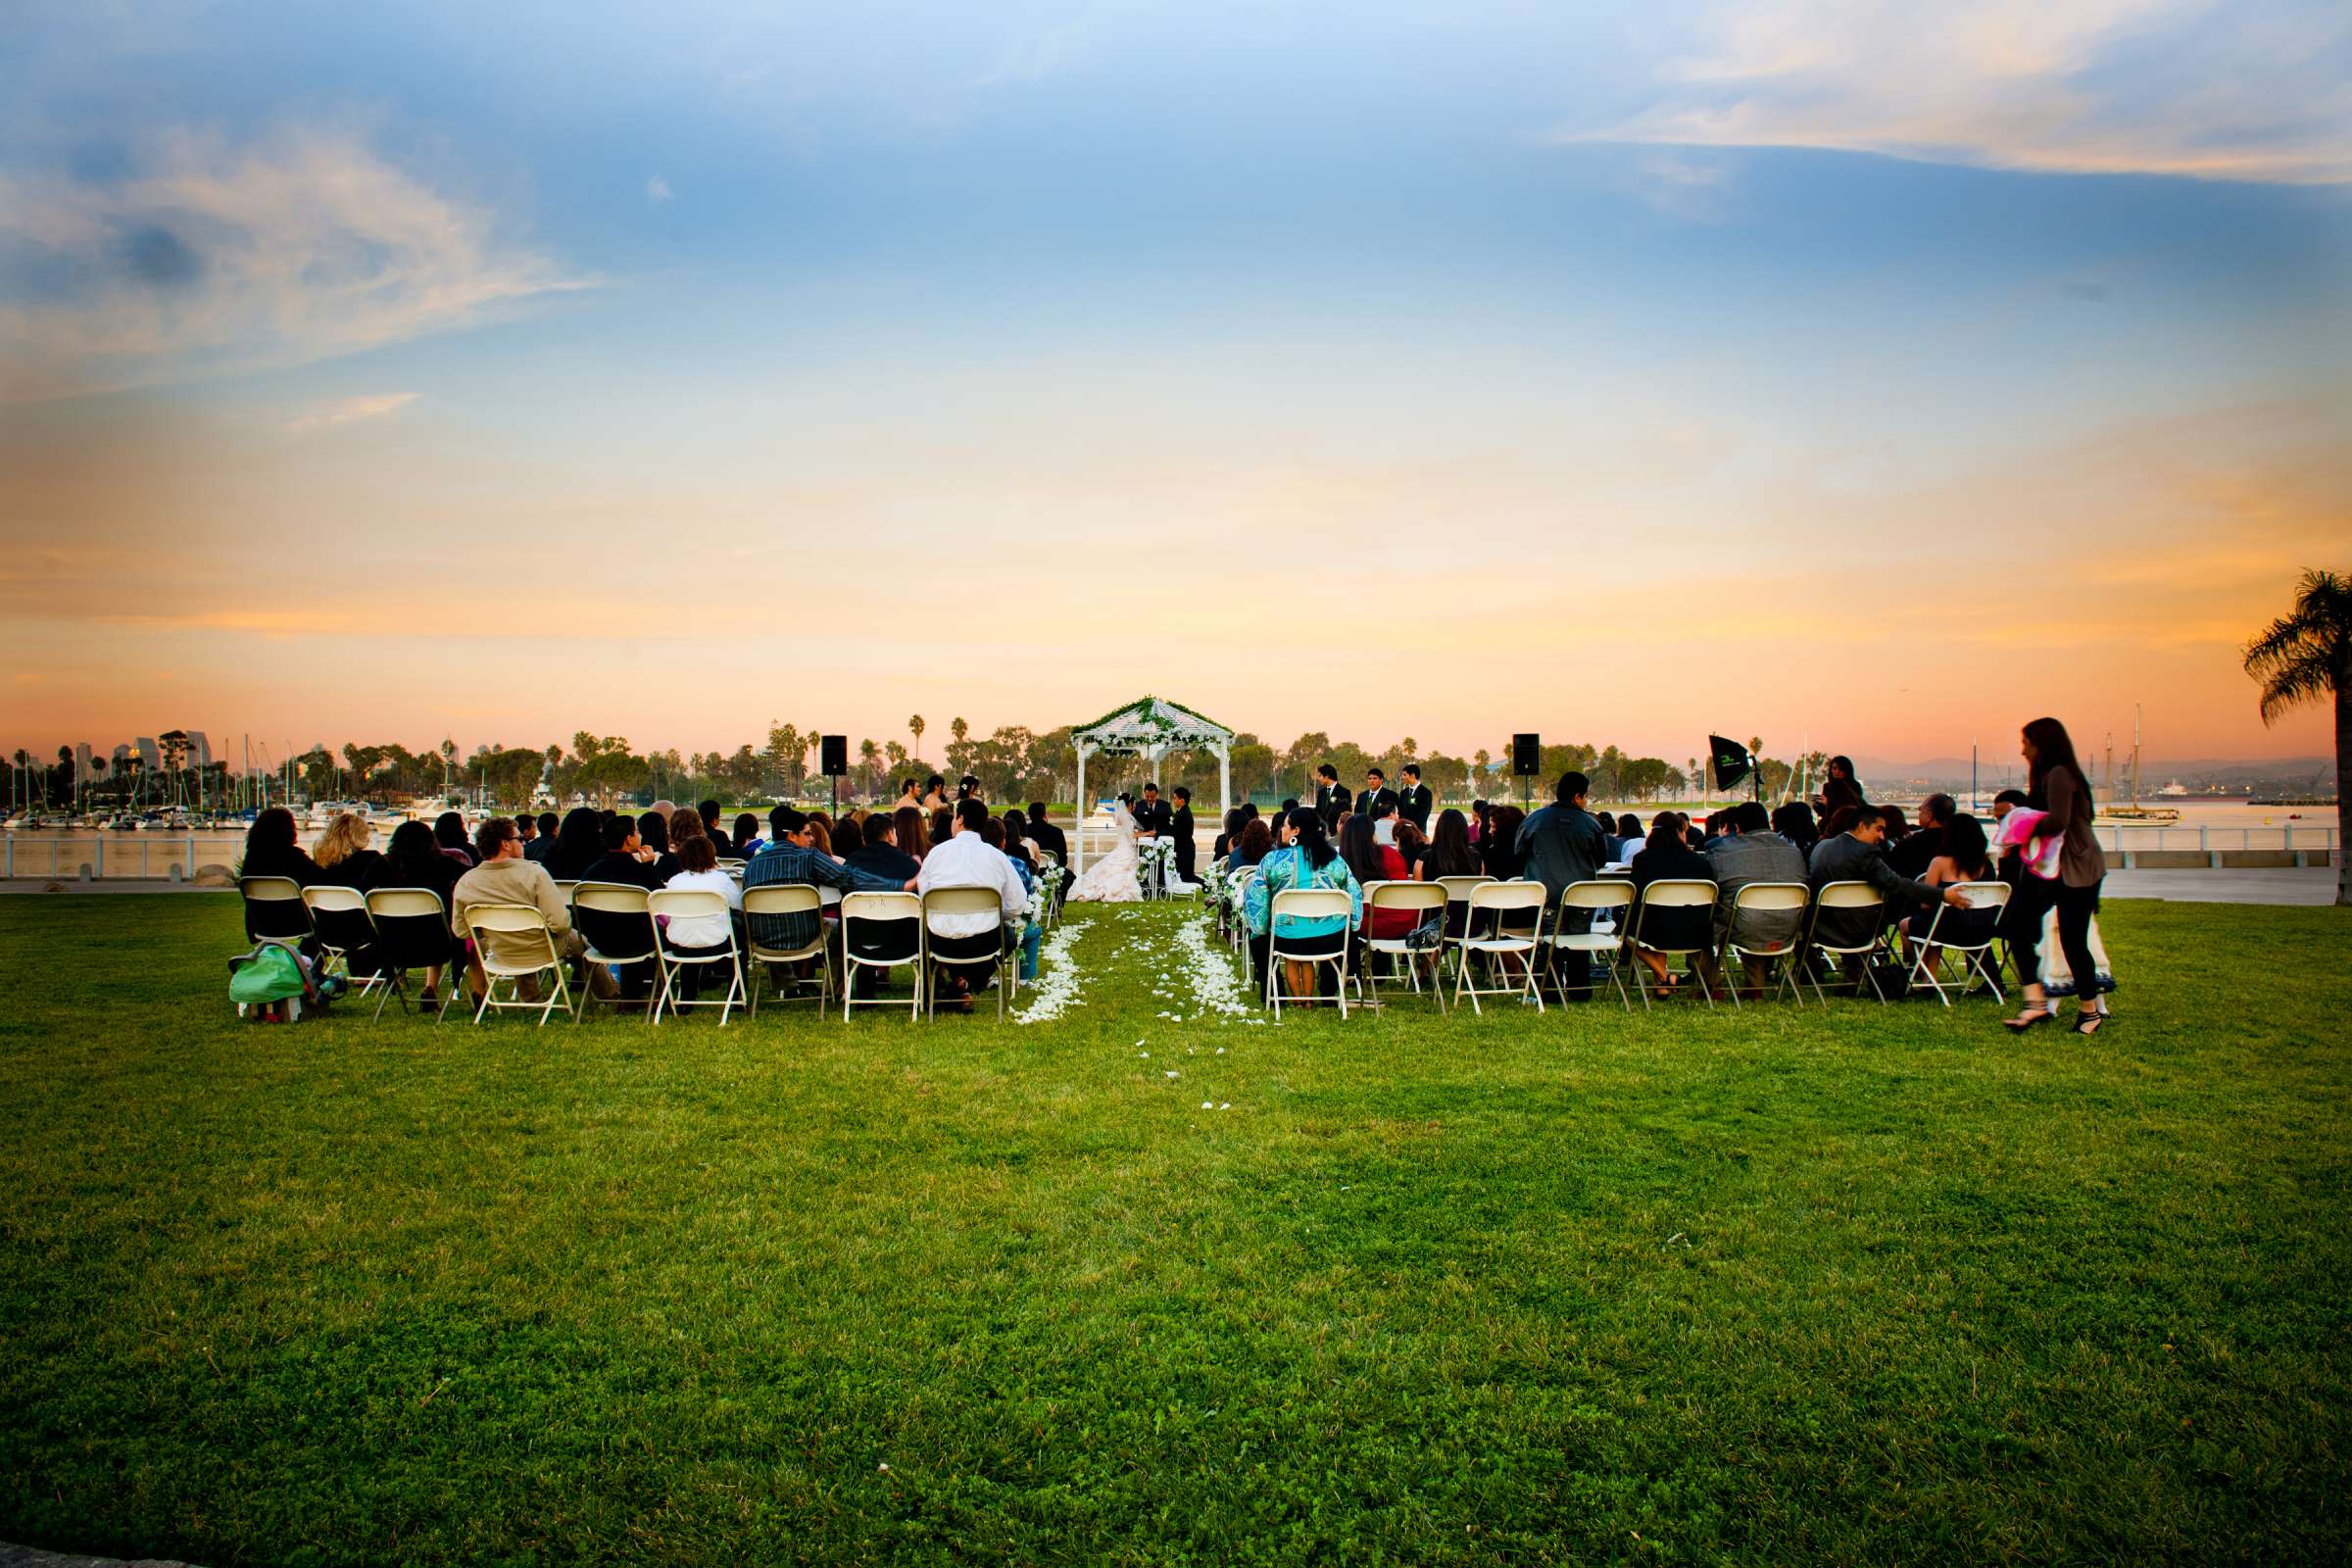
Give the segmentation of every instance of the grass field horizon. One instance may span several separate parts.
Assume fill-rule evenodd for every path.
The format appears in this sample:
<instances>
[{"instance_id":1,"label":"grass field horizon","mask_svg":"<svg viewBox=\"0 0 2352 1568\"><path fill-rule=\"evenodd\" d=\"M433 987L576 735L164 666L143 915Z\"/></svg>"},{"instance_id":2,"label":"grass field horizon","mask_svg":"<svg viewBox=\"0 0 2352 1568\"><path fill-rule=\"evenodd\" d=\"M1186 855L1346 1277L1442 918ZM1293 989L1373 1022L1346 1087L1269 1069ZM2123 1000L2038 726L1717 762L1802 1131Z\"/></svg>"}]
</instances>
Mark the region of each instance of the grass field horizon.
<instances>
[{"instance_id":1,"label":"grass field horizon","mask_svg":"<svg viewBox=\"0 0 2352 1568\"><path fill-rule=\"evenodd\" d=\"M764 1010L757 1023L443 1024L351 1008L294 1028L239 1024L224 997L234 900L134 895L0 902L14 984L0 999L0 1109L10 1121L0 1237L0 1539L55 1549L225 1562L1031 1561L1035 1562L2327 1560L2345 1556L2347 1079L2346 911L2109 904L2101 920L2124 986L2112 1031L2006 1037L1989 1003L1621 1012L1614 1004L1443 1018L1408 998L1383 1015L1294 1014L1279 1028L1201 1009L1170 946L1191 906L1076 911L1079 1001L1051 1024Z\"/></svg>"}]
</instances>

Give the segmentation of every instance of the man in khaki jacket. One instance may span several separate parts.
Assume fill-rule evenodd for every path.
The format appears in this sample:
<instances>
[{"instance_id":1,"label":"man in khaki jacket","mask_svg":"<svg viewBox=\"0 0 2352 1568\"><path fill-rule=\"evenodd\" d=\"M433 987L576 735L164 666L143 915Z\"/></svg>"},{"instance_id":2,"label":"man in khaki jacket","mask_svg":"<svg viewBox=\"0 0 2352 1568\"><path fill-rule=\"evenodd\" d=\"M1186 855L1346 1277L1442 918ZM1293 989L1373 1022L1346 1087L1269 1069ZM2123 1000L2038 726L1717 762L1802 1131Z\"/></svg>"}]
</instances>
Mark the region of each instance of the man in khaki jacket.
<instances>
[{"instance_id":1,"label":"man in khaki jacket","mask_svg":"<svg viewBox=\"0 0 2352 1568\"><path fill-rule=\"evenodd\" d=\"M475 834L477 863L458 880L452 894L452 928L461 939L468 935L465 914L471 905L509 904L535 906L545 918L561 957L573 961L585 951L585 942L572 927L569 909L544 865L524 858L523 847L512 817L484 817ZM488 934L494 956L504 961L526 962L544 951L530 934ZM617 992L610 973L599 964L586 977L593 994L602 997ZM477 962L469 966L469 986L478 999L488 982ZM526 980L522 989L527 998L536 987Z\"/></svg>"}]
</instances>

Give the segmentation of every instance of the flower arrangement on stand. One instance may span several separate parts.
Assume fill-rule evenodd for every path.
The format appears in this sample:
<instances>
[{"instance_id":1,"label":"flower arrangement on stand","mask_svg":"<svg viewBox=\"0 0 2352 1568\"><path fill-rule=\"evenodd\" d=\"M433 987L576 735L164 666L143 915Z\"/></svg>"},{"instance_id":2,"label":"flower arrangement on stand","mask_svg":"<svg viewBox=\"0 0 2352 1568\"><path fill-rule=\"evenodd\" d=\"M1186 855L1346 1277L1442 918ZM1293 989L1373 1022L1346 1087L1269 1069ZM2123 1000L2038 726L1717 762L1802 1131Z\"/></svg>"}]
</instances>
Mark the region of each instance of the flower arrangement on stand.
<instances>
[{"instance_id":1,"label":"flower arrangement on stand","mask_svg":"<svg viewBox=\"0 0 2352 1568\"><path fill-rule=\"evenodd\" d=\"M1033 918L1050 928L1057 906L1058 892L1067 875L1063 867L1049 860L1036 872L1035 912Z\"/></svg>"},{"instance_id":2,"label":"flower arrangement on stand","mask_svg":"<svg viewBox=\"0 0 2352 1568\"><path fill-rule=\"evenodd\" d=\"M1165 897L1173 871L1175 857L1175 843L1167 839L1155 839L1138 846L1138 883L1146 900Z\"/></svg>"}]
</instances>

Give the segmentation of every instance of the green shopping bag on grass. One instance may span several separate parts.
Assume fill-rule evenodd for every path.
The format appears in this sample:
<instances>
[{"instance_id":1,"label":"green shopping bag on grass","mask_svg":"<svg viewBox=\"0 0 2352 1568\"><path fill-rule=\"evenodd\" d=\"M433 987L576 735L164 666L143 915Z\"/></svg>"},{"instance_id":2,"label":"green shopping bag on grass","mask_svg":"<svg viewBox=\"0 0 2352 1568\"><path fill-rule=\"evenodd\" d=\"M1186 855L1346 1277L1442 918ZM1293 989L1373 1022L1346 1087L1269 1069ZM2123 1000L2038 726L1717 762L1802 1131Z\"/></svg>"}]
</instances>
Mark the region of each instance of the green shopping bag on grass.
<instances>
[{"instance_id":1,"label":"green shopping bag on grass","mask_svg":"<svg viewBox=\"0 0 2352 1568\"><path fill-rule=\"evenodd\" d=\"M229 985L230 999L241 1005L260 1005L305 997L310 987L299 957L285 947L274 943L263 943L232 972Z\"/></svg>"}]
</instances>

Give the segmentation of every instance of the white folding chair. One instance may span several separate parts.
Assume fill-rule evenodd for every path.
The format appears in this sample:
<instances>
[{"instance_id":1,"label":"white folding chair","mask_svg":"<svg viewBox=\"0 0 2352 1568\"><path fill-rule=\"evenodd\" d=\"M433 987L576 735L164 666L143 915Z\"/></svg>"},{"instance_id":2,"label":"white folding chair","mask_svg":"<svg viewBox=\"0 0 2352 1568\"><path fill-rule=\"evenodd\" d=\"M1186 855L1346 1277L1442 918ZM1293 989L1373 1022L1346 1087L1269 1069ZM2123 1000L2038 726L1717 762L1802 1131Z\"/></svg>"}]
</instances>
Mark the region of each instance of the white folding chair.
<instances>
[{"instance_id":1,"label":"white folding chair","mask_svg":"<svg viewBox=\"0 0 2352 1568\"><path fill-rule=\"evenodd\" d=\"M485 977L484 995L472 1017L477 1026L490 1010L539 1010L541 1028L559 1004L570 1011L571 1004L566 969L546 917L536 906L517 904L478 904L466 906L464 919ZM552 969L556 980L542 1004L520 997L520 982ZM493 936L514 938L514 955L502 956L491 940ZM510 985L511 1000L499 1002L496 989L502 979Z\"/></svg>"},{"instance_id":2,"label":"white folding chair","mask_svg":"<svg viewBox=\"0 0 2352 1568\"><path fill-rule=\"evenodd\" d=\"M1460 924L1465 935L1469 930L1470 924L1467 908L1472 891L1479 886L1493 883L1495 879L1488 876L1473 874L1438 877L1436 883L1446 889L1449 906L1446 917L1449 933L1455 924L1452 911L1455 906L1464 910ZM1449 934L1446 950L1458 960L1462 956L1462 951L1453 936Z\"/></svg>"},{"instance_id":3,"label":"white folding chair","mask_svg":"<svg viewBox=\"0 0 2352 1568\"><path fill-rule=\"evenodd\" d=\"M842 998L846 1024L855 1005L897 1005L884 998L857 999L855 977L860 967L878 968L884 972L901 965L914 966L913 994L909 1005L909 1019L920 1019L924 997L923 949L921 941L922 902L914 893L904 891L861 891L848 893L841 902L840 936L844 961ZM914 950L901 956L885 959L862 956L858 952L857 929L859 925L905 923L910 926L915 937Z\"/></svg>"},{"instance_id":4,"label":"white folding chair","mask_svg":"<svg viewBox=\"0 0 2352 1568\"><path fill-rule=\"evenodd\" d=\"M1952 986L1964 989L1971 969L1985 982L1997 1003L2006 999L1997 979L1997 968L1988 968L1984 959L1999 937L2012 887L2001 881L1972 881L1952 885L1969 903L1964 910L1938 904L1932 912L1927 933L1908 937L1915 953L1910 984L1928 984L1947 1009L1951 1004L1940 971L1946 955L1959 954L1965 960Z\"/></svg>"},{"instance_id":5,"label":"white folding chair","mask_svg":"<svg viewBox=\"0 0 2352 1568\"><path fill-rule=\"evenodd\" d=\"M996 889L985 887L940 887L921 895L923 955L922 981L926 1018L935 1018L938 984L932 967L942 961L933 950L934 941L944 936L935 929L935 922L943 917L988 914L994 921L995 953L990 960L996 971L998 1017L1003 1020L1008 987L1006 976L1008 948L1004 927L1002 897ZM978 937L943 937L955 943L978 942ZM948 961L969 963L981 961L978 957L956 957Z\"/></svg>"},{"instance_id":6,"label":"white folding chair","mask_svg":"<svg viewBox=\"0 0 2352 1568\"><path fill-rule=\"evenodd\" d=\"M1742 1007L1740 995L1749 958L1764 962L1768 977L1776 966L1783 969L1799 958L1801 937L1811 898L1810 888L1802 882L1752 882L1737 889L1719 952L1718 966L1738 1011ZM1758 934L1755 928L1762 917L1786 915L1790 935L1777 939ZM1801 987L1795 998L1801 1007Z\"/></svg>"},{"instance_id":7,"label":"white folding chair","mask_svg":"<svg viewBox=\"0 0 2352 1568\"><path fill-rule=\"evenodd\" d=\"M313 939L317 932L300 885L289 877L254 876L240 879L247 938L251 942L271 942L297 948Z\"/></svg>"},{"instance_id":8,"label":"white folding chair","mask_svg":"<svg viewBox=\"0 0 2352 1568\"><path fill-rule=\"evenodd\" d=\"M1870 960L1885 952L1884 896L1864 880L1827 882L1815 895L1804 940L1800 943L1795 965L1784 967L1784 985L1800 986L1812 954L1851 960L1864 978L1854 984L1857 998L1865 981L1883 1005L1886 1000L1870 968ZM1833 916L1833 924L1843 929L1826 941L1822 930L1825 915ZM1827 997L1817 976L1812 979L1819 1003L1826 1007ZM1869 940L1856 944L1846 939L1867 928Z\"/></svg>"},{"instance_id":9,"label":"white folding chair","mask_svg":"<svg viewBox=\"0 0 2352 1568\"><path fill-rule=\"evenodd\" d=\"M354 995L363 998L380 984L389 983L377 955L376 935L364 895L355 888L319 885L303 890L302 897L318 936L321 956L328 960L342 958L347 975L358 985ZM350 971L351 955L361 952L378 965L364 978Z\"/></svg>"},{"instance_id":10,"label":"white folding chair","mask_svg":"<svg viewBox=\"0 0 2352 1568\"><path fill-rule=\"evenodd\" d=\"M1591 958L1609 957L1609 976L1619 992L1623 1008L1630 1012L1630 998L1622 976L1623 918L1635 904L1635 891L1629 882L1609 880L1584 880L1563 887L1549 928L1540 934L1540 946L1557 953L1583 953ZM1567 922L1571 911L1589 911L1593 915L1610 914L1612 926L1605 930L1569 931Z\"/></svg>"},{"instance_id":11,"label":"white folding chair","mask_svg":"<svg viewBox=\"0 0 2352 1568\"><path fill-rule=\"evenodd\" d=\"M443 968L444 978L434 1016L438 1023L458 991L464 966L462 955L455 951L445 905L433 890L418 888L377 888L366 894L366 904L376 932L382 966L389 969L389 978L372 1019L378 1021L385 1004L397 996L405 1011L408 1006L405 985L408 970Z\"/></svg>"},{"instance_id":12,"label":"white folding chair","mask_svg":"<svg viewBox=\"0 0 2352 1568\"><path fill-rule=\"evenodd\" d=\"M739 858L723 857L716 859L716 868L726 873L737 881L741 880L747 860Z\"/></svg>"},{"instance_id":13,"label":"white folding chair","mask_svg":"<svg viewBox=\"0 0 2352 1568\"><path fill-rule=\"evenodd\" d=\"M1636 906L1626 940L1629 956L1640 949L1669 959L1677 956L1706 958L1713 955L1712 909L1719 894L1716 882L1703 879L1659 879L1643 890ZM1705 918L1688 914L1695 937L1678 942L1663 934L1664 920L1652 920L1653 911L1687 910L1705 909ZM1645 1012L1650 1009L1651 985L1647 978L1647 967L1636 961L1637 987L1643 997ZM1703 973L1698 974L1699 989L1711 1010L1714 1005L1710 988Z\"/></svg>"},{"instance_id":14,"label":"white folding chair","mask_svg":"<svg viewBox=\"0 0 2352 1568\"><path fill-rule=\"evenodd\" d=\"M648 889L634 884L582 881L571 884L570 902L574 925L587 945L583 961L600 967L640 963L652 965L657 982L661 966L656 951L660 932L651 917ZM653 1021L659 986L649 985L647 997L633 1004L614 997L612 1004L616 1008L634 1004L643 1009L649 1026ZM592 990L580 999L576 1016L583 1019L594 997Z\"/></svg>"},{"instance_id":15,"label":"white folding chair","mask_svg":"<svg viewBox=\"0 0 2352 1568\"><path fill-rule=\"evenodd\" d=\"M1544 1005L1537 980L1538 944L1548 895L1541 883L1482 879L1468 887L1463 932L1447 941L1456 954L1455 1007L1466 994L1475 1011L1484 1014L1479 998L1485 995L1532 997L1541 1012ZM1522 975L1515 985L1479 987L1471 982L1471 959L1479 955L1487 959L1491 979L1501 973L1504 958L1517 956L1522 961ZM1492 913L1493 923L1483 934L1480 930L1480 915Z\"/></svg>"},{"instance_id":16,"label":"white folding chair","mask_svg":"<svg viewBox=\"0 0 2352 1568\"><path fill-rule=\"evenodd\" d=\"M830 1009L832 976L827 924L821 913L823 906L816 886L777 884L748 888L743 895L743 911L746 919L747 960L755 969L747 981L750 995L749 1012L756 1020L760 998L758 970L760 966L816 960L818 972L817 1002L820 1014ZM762 943L755 916L776 917L794 914L807 915L814 928L808 940L791 948ZM791 1000L778 991L778 1003Z\"/></svg>"},{"instance_id":17,"label":"white folding chair","mask_svg":"<svg viewBox=\"0 0 2352 1568\"><path fill-rule=\"evenodd\" d=\"M564 880L551 879L560 898L568 906L576 889L583 884L581 879Z\"/></svg>"},{"instance_id":18,"label":"white folding chair","mask_svg":"<svg viewBox=\"0 0 2352 1568\"><path fill-rule=\"evenodd\" d=\"M1233 945L1247 951L1247 934L1244 916L1248 890L1251 882L1259 873L1257 866L1246 866L1229 873L1226 894L1227 911L1230 917L1230 935Z\"/></svg>"},{"instance_id":19,"label":"white folding chair","mask_svg":"<svg viewBox=\"0 0 2352 1568\"><path fill-rule=\"evenodd\" d=\"M715 914L725 918L726 938L722 951L685 954L670 945L665 932L655 946L660 968L661 988L651 1018L657 1025L664 1008L674 1014L684 1007L719 1007L719 1026L724 1027L732 1006L744 1004L744 979L730 906L722 894L707 889L659 889L647 893L647 911L658 923L661 916L707 917ZM727 987L718 1003L700 997L690 1000L679 998L677 983L682 971L724 963Z\"/></svg>"},{"instance_id":20,"label":"white folding chair","mask_svg":"<svg viewBox=\"0 0 2352 1568\"><path fill-rule=\"evenodd\" d=\"M1366 986L1369 1004L1376 1007L1382 1005L1377 989L1377 956L1405 959L1405 971L1417 996L1421 991L1420 963L1427 958L1432 972L1430 989L1442 1013L1446 1009L1439 958L1443 952L1443 919L1447 901L1446 889L1436 883L1385 879L1364 884L1363 949L1366 956L1360 982ZM1369 934L1375 913L1408 911L1417 914L1416 926L1434 912L1439 922L1441 934L1439 945L1415 950L1406 938L1373 938Z\"/></svg>"},{"instance_id":21,"label":"white folding chair","mask_svg":"<svg viewBox=\"0 0 2352 1568\"><path fill-rule=\"evenodd\" d=\"M1348 976L1349 922L1354 912L1354 902L1346 889L1282 889L1272 895L1269 912L1269 954L1265 984L1266 999L1279 1025L1284 997L1277 979L1283 961L1334 966L1336 978L1334 995L1291 1000L1298 1002L1337 1001L1343 1022L1347 1015L1347 988ZM1326 936L1282 936L1281 923L1285 917L1311 920L1338 919L1338 929Z\"/></svg>"}]
</instances>

